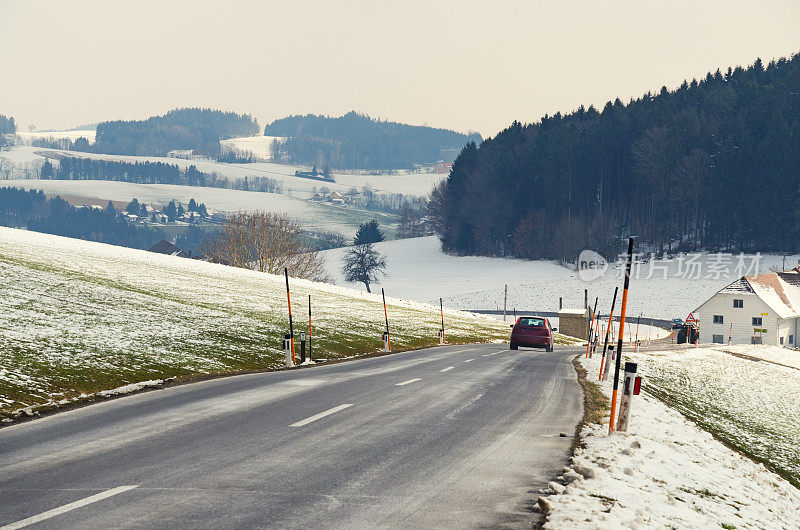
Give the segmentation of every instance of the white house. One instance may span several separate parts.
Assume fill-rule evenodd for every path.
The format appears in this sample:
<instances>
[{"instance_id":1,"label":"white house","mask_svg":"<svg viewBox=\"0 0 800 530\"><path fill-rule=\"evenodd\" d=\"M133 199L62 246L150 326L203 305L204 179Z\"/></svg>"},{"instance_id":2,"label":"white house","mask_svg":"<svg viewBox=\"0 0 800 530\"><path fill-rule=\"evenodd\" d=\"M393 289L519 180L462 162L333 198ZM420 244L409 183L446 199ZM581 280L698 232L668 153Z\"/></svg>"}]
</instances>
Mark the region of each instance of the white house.
<instances>
[{"instance_id":1,"label":"white house","mask_svg":"<svg viewBox=\"0 0 800 530\"><path fill-rule=\"evenodd\" d=\"M700 328L700 342L728 344L730 338L730 344L766 344L778 346L796 347L800 328L800 267L788 272L781 272L742 277L722 289L693 312L698 319Z\"/></svg>"}]
</instances>

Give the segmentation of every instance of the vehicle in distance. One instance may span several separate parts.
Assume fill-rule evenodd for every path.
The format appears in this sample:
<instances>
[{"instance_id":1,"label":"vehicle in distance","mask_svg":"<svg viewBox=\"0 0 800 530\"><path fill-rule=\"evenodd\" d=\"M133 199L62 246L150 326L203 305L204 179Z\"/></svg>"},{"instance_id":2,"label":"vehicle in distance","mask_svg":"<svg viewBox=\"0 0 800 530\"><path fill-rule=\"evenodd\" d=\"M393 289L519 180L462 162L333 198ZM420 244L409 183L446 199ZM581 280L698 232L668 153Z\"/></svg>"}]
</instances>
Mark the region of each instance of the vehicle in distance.
<instances>
[{"instance_id":1,"label":"vehicle in distance","mask_svg":"<svg viewBox=\"0 0 800 530\"><path fill-rule=\"evenodd\" d=\"M680 318L673 318L671 322L671 325L672 329L681 329L684 323L684 320Z\"/></svg>"},{"instance_id":2,"label":"vehicle in distance","mask_svg":"<svg viewBox=\"0 0 800 530\"><path fill-rule=\"evenodd\" d=\"M554 345L554 332L558 329L551 327L548 319L543 317L523 316L518 318L515 324L511 326L510 349L515 350L520 346L529 347L545 348L546 351L552 352Z\"/></svg>"}]
</instances>

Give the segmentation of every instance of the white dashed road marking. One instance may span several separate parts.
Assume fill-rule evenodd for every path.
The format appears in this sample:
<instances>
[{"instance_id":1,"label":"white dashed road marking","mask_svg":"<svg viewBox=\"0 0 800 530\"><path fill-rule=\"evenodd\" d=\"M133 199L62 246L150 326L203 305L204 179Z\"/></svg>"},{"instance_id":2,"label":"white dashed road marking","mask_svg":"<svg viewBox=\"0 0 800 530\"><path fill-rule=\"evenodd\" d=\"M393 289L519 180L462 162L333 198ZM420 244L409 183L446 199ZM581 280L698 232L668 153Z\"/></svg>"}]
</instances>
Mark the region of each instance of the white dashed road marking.
<instances>
[{"instance_id":1,"label":"white dashed road marking","mask_svg":"<svg viewBox=\"0 0 800 530\"><path fill-rule=\"evenodd\" d=\"M351 404L343 404L338 406L317 414L303 420L297 422L291 425L291 427L300 427L339 411L347 408L353 405Z\"/></svg>"},{"instance_id":2,"label":"white dashed road marking","mask_svg":"<svg viewBox=\"0 0 800 530\"><path fill-rule=\"evenodd\" d=\"M53 509L44 512L1 527L0 530L11 530L23 528L28 526L76 509L99 501L138 487L138 485L128 485L126 486L120 486Z\"/></svg>"}]
</instances>

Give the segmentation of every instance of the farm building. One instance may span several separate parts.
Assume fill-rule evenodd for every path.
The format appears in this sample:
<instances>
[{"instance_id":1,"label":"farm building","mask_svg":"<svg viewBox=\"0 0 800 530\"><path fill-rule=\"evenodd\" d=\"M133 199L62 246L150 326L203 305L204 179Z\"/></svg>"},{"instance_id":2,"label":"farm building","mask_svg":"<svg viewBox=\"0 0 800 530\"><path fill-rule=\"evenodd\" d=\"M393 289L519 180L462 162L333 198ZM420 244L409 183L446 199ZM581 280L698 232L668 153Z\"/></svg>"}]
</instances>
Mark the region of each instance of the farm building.
<instances>
[{"instance_id":1,"label":"farm building","mask_svg":"<svg viewBox=\"0 0 800 530\"><path fill-rule=\"evenodd\" d=\"M202 153L198 150L172 150L167 153L167 157L171 158L188 159L197 159L202 157Z\"/></svg>"},{"instance_id":2,"label":"farm building","mask_svg":"<svg viewBox=\"0 0 800 530\"><path fill-rule=\"evenodd\" d=\"M743 277L726 286L695 310L694 315L699 319L700 335L700 342L705 343L736 344L767 344L777 346L796 347L798 334L800 330L800 268L796 268L791 271L770 273Z\"/></svg>"},{"instance_id":3,"label":"farm building","mask_svg":"<svg viewBox=\"0 0 800 530\"><path fill-rule=\"evenodd\" d=\"M558 327L560 333L568 336L586 340L588 339L591 310L588 308L579 308L573 309L563 308L558 311L559 324Z\"/></svg>"},{"instance_id":4,"label":"farm building","mask_svg":"<svg viewBox=\"0 0 800 530\"><path fill-rule=\"evenodd\" d=\"M148 252L151 252L175 256L185 257L189 257L189 255L181 249L175 245L165 240L162 240L151 248Z\"/></svg>"}]
</instances>

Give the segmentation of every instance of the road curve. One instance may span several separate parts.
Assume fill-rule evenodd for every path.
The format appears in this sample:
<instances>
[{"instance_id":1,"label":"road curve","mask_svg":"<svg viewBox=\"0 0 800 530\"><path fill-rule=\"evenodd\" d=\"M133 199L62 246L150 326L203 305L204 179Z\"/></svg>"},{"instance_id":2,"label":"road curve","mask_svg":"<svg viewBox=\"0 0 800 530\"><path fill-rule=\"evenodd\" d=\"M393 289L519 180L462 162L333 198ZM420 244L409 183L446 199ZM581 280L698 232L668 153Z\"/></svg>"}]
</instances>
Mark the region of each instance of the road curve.
<instances>
[{"instance_id":1,"label":"road curve","mask_svg":"<svg viewBox=\"0 0 800 530\"><path fill-rule=\"evenodd\" d=\"M570 361L579 349L557 349L552 355L538 350L509 351L505 344L440 347L313 368L224 378L121 398L0 429L0 527L93 528L432 527L529 526L534 491L559 474L567 460L571 438L559 438L560 431L572 435L582 413L582 394Z\"/></svg>"}]
</instances>

